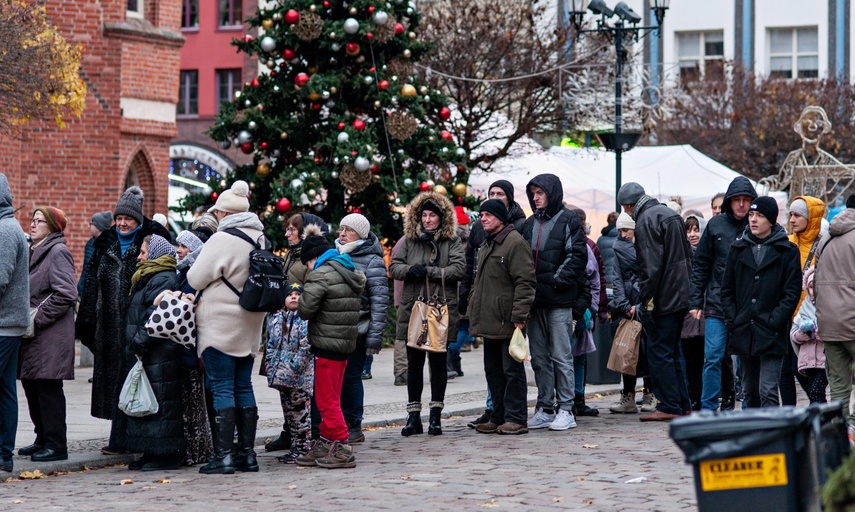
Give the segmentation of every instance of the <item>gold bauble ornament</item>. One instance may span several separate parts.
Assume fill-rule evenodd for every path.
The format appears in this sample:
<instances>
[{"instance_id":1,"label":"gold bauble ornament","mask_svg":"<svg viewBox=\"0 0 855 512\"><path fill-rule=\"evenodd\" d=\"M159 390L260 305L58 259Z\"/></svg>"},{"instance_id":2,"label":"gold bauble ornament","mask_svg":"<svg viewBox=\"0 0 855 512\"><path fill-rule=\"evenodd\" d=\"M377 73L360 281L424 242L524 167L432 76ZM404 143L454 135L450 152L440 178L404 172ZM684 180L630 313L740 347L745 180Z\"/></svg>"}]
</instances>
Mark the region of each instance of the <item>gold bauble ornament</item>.
<instances>
[{"instance_id":1,"label":"gold bauble ornament","mask_svg":"<svg viewBox=\"0 0 855 512\"><path fill-rule=\"evenodd\" d=\"M405 97L412 97L416 96L417 92L415 87L414 86L409 84L405 84L401 89L401 95Z\"/></svg>"},{"instance_id":2,"label":"gold bauble ornament","mask_svg":"<svg viewBox=\"0 0 855 512\"><path fill-rule=\"evenodd\" d=\"M321 97L321 95L320 94L316 92L313 92L309 94L308 97L311 101L318 101Z\"/></svg>"},{"instance_id":3,"label":"gold bauble ornament","mask_svg":"<svg viewBox=\"0 0 855 512\"><path fill-rule=\"evenodd\" d=\"M330 91L331 94L336 94L337 92L337 88L335 87L330 87L329 91Z\"/></svg>"},{"instance_id":4,"label":"gold bauble ornament","mask_svg":"<svg viewBox=\"0 0 855 512\"><path fill-rule=\"evenodd\" d=\"M313 75L317 73L318 69L316 66L310 66L306 68L309 75Z\"/></svg>"},{"instance_id":5,"label":"gold bauble ornament","mask_svg":"<svg viewBox=\"0 0 855 512\"><path fill-rule=\"evenodd\" d=\"M263 177L269 175L271 171L271 168L270 164L265 162L266 163L260 163L257 167L256 171L258 175Z\"/></svg>"},{"instance_id":6,"label":"gold bauble ornament","mask_svg":"<svg viewBox=\"0 0 855 512\"><path fill-rule=\"evenodd\" d=\"M466 195L467 188L466 184L462 183L456 183L452 188L452 192L455 197L462 197Z\"/></svg>"},{"instance_id":7,"label":"gold bauble ornament","mask_svg":"<svg viewBox=\"0 0 855 512\"><path fill-rule=\"evenodd\" d=\"M436 185L434 188L434 192L444 195L447 194L447 189L442 185Z\"/></svg>"},{"instance_id":8,"label":"gold bauble ornament","mask_svg":"<svg viewBox=\"0 0 855 512\"><path fill-rule=\"evenodd\" d=\"M262 28L266 30L269 30L274 27L274 23L272 19L264 19L261 24Z\"/></svg>"},{"instance_id":9,"label":"gold bauble ornament","mask_svg":"<svg viewBox=\"0 0 855 512\"><path fill-rule=\"evenodd\" d=\"M282 132L280 135L280 139L284 140L288 138L288 136L287 132Z\"/></svg>"}]
</instances>

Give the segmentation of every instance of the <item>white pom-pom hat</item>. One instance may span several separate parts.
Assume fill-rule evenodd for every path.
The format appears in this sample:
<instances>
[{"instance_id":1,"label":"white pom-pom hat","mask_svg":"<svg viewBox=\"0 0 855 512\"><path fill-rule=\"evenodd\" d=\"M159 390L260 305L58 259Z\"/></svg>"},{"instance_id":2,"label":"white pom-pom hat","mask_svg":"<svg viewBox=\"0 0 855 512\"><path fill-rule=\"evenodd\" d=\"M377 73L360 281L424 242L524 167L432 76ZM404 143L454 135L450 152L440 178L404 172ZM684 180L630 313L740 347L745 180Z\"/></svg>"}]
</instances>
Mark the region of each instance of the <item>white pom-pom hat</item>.
<instances>
[{"instance_id":1,"label":"white pom-pom hat","mask_svg":"<svg viewBox=\"0 0 855 512\"><path fill-rule=\"evenodd\" d=\"M207 210L212 213L219 211L227 213L234 213L247 212L249 209L249 203L248 199L249 191L249 186L245 181L239 180L233 183L230 189L223 191L219 196L214 206Z\"/></svg>"}]
</instances>

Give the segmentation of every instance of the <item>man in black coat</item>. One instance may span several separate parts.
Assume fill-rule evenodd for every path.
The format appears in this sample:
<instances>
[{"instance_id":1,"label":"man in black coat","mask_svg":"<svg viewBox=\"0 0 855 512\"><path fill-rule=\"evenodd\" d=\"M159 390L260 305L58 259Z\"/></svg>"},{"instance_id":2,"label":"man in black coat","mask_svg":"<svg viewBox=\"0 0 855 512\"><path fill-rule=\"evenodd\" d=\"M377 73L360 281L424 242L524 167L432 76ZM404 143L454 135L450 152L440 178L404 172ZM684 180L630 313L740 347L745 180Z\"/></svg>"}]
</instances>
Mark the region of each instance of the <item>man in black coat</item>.
<instances>
[{"instance_id":1,"label":"man in black coat","mask_svg":"<svg viewBox=\"0 0 855 512\"><path fill-rule=\"evenodd\" d=\"M703 312L705 319L705 339L701 407L705 410L716 410L719 406L719 398L722 398L721 410L734 409L734 397L732 364L727 364L730 358L726 354L728 334L724 324L724 312L720 294L720 290L728 254L734 241L741 239L747 225L749 205L758 195L748 178L738 176L730 183L721 206L721 213L711 218L701 237L693 260L690 303L690 312L697 320Z\"/></svg>"},{"instance_id":2,"label":"man in black coat","mask_svg":"<svg viewBox=\"0 0 855 512\"><path fill-rule=\"evenodd\" d=\"M799 250L788 238L782 226L776 224L778 208L774 198L764 196L754 200L750 206L749 228L741 239L734 242L728 257L721 289L721 300L728 329L731 335L731 348L740 358L744 374L743 384L746 406L750 408L779 406L778 382L783 358L789 343L790 322L800 297L802 279Z\"/></svg>"},{"instance_id":3,"label":"man in black coat","mask_svg":"<svg viewBox=\"0 0 855 512\"><path fill-rule=\"evenodd\" d=\"M640 417L640 421L669 421L691 410L691 406L684 376L680 363L680 347L683 318L688 310L690 285L692 251L686 236L685 225L681 216L655 199L647 195L639 184L630 182L623 185L618 192L618 201L626 212L636 221L635 244L640 273L639 279L641 306L639 316L648 334L648 363L654 391L659 403L653 413Z\"/></svg>"},{"instance_id":4,"label":"man in black coat","mask_svg":"<svg viewBox=\"0 0 855 512\"><path fill-rule=\"evenodd\" d=\"M573 310L578 298L580 281L584 278L587 259L586 235L578 216L563 205L563 188L559 178L552 174L541 174L531 179L526 188L533 215L526 220L522 230L523 237L531 246L534 260L537 284L528 329L532 367L538 389L537 408L535 414L528 422L528 429L566 430L577 426L573 413L575 381L572 334L574 329Z\"/></svg>"}]
</instances>

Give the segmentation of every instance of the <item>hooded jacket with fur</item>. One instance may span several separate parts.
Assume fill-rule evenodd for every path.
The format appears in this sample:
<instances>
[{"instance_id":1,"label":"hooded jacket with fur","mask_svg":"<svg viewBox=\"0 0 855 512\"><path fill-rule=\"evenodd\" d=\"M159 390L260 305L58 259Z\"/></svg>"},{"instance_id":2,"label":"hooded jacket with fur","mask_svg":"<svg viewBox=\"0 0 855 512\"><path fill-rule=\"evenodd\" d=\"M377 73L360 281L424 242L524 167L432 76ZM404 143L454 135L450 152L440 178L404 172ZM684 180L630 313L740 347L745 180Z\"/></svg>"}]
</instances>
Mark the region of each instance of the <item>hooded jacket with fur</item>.
<instances>
[{"instance_id":1,"label":"hooded jacket with fur","mask_svg":"<svg viewBox=\"0 0 855 512\"><path fill-rule=\"evenodd\" d=\"M455 341L457 336L458 310L457 284L463 278L465 271L465 259L463 246L457 234L457 226L456 213L450 200L446 196L432 192L424 192L415 197L408 205L404 215L404 237L399 248L394 254L389 270L393 279L404 282L398 311L396 335L397 339L407 339L409 319L414 301L425 286L425 278L408 279L407 275L412 266L419 265L425 266L430 283L432 293L445 298L448 303L449 318L448 341ZM433 200L442 210L440 225L432 239L428 241L423 241L420 214L423 204L426 200ZM444 268L445 289L442 291L441 276Z\"/></svg>"}]
</instances>

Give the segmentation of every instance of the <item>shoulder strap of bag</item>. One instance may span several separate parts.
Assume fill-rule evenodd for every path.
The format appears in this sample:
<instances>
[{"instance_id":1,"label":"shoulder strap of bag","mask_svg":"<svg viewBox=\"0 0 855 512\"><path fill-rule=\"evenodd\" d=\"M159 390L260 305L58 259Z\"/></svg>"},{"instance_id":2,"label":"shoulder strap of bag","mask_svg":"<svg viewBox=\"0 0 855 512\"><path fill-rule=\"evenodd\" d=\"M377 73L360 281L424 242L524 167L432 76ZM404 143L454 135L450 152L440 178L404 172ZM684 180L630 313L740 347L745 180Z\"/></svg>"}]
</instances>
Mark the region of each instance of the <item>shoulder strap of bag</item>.
<instances>
[{"instance_id":1,"label":"shoulder strap of bag","mask_svg":"<svg viewBox=\"0 0 855 512\"><path fill-rule=\"evenodd\" d=\"M260 249L260 244L254 241L247 235L242 231L236 228L228 228L223 231L237 237L251 244L255 249Z\"/></svg>"},{"instance_id":2,"label":"shoulder strap of bag","mask_svg":"<svg viewBox=\"0 0 855 512\"><path fill-rule=\"evenodd\" d=\"M54 293L55 292L51 292L45 299L41 301L37 308L38 310L45 302L46 304L47 300L51 298Z\"/></svg>"},{"instance_id":3,"label":"shoulder strap of bag","mask_svg":"<svg viewBox=\"0 0 855 512\"><path fill-rule=\"evenodd\" d=\"M815 240L810 250L804 266L802 272L803 274L807 271L811 264L815 254L817 248L821 240L822 236L823 235L819 235Z\"/></svg>"}]
</instances>

